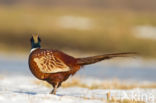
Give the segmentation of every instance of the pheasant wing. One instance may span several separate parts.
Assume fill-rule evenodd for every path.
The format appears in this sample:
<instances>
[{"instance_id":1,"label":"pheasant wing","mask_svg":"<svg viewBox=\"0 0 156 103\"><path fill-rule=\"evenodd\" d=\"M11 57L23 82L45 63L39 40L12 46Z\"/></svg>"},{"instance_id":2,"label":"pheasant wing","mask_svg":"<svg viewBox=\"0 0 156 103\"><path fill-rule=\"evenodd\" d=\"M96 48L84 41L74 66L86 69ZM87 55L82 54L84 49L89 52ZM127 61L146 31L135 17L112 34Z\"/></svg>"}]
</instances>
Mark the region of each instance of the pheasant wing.
<instances>
[{"instance_id":1,"label":"pheasant wing","mask_svg":"<svg viewBox=\"0 0 156 103\"><path fill-rule=\"evenodd\" d=\"M46 73L54 73L63 72L70 71L70 67L65 64L61 59L56 57L52 54L53 55L48 55L44 56L46 55L43 56L34 58L34 61L38 67L41 72Z\"/></svg>"}]
</instances>

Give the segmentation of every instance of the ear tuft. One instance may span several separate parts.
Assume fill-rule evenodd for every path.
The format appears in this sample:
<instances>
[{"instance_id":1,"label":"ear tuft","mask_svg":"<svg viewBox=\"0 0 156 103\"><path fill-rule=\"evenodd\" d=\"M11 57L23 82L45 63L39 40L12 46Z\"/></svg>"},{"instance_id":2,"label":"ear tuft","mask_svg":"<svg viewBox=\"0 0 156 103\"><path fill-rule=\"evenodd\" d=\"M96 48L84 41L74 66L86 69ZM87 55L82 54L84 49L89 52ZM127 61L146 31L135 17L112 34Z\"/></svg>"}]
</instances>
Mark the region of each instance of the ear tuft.
<instances>
[{"instance_id":1,"label":"ear tuft","mask_svg":"<svg viewBox=\"0 0 156 103\"><path fill-rule=\"evenodd\" d=\"M38 33L34 33L36 34L32 34L32 36L34 40L35 43L38 43Z\"/></svg>"}]
</instances>

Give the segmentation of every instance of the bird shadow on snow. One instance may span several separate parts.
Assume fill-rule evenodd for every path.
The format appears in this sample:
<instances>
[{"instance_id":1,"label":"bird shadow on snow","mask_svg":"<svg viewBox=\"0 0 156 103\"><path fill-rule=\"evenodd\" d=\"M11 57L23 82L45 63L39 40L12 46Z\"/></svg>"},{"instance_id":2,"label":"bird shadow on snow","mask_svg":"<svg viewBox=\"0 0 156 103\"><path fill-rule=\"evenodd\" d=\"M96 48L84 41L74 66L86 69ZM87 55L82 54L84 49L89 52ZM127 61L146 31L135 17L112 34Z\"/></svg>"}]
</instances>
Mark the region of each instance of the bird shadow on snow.
<instances>
[{"instance_id":1,"label":"bird shadow on snow","mask_svg":"<svg viewBox=\"0 0 156 103\"><path fill-rule=\"evenodd\" d=\"M14 93L19 93L19 94L36 95L41 93L37 93L37 92L30 92L30 91L13 91ZM62 97L62 96L73 96L68 94L55 94L55 96ZM54 95L54 94L49 94L49 95ZM78 96L74 96L74 97L78 97ZM48 93L47 93L48 94Z\"/></svg>"},{"instance_id":2,"label":"bird shadow on snow","mask_svg":"<svg viewBox=\"0 0 156 103\"><path fill-rule=\"evenodd\" d=\"M31 91L13 91L14 93L19 93L19 94L36 95L41 93L37 93L37 92L31 92ZM65 94L55 94L55 96L60 96L61 97L61 96L68 96L68 95L65 95ZM49 94L49 95L54 95L54 94ZM70 94L69 96L71 96ZM48 93L47 93L48 94Z\"/></svg>"},{"instance_id":3,"label":"bird shadow on snow","mask_svg":"<svg viewBox=\"0 0 156 103\"><path fill-rule=\"evenodd\" d=\"M29 91L22 91L18 90L20 91L12 91L15 93L24 94L31 95L35 95L40 94L40 93ZM61 93L57 93L54 95L60 97L65 96L69 96L80 97L81 94L78 93L77 96L75 93L67 94ZM52 95L54 94L50 94L48 93L46 94ZM42 93L41 92L41 94L42 94Z\"/></svg>"},{"instance_id":4,"label":"bird shadow on snow","mask_svg":"<svg viewBox=\"0 0 156 103\"><path fill-rule=\"evenodd\" d=\"M14 93L26 94L31 95L36 95L37 93L36 92L24 91L14 91Z\"/></svg>"},{"instance_id":5,"label":"bird shadow on snow","mask_svg":"<svg viewBox=\"0 0 156 103\"><path fill-rule=\"evenodd\" d=\"M66 96L63 94L56 94L56 96Z\"/></svg>"}]
</instances>

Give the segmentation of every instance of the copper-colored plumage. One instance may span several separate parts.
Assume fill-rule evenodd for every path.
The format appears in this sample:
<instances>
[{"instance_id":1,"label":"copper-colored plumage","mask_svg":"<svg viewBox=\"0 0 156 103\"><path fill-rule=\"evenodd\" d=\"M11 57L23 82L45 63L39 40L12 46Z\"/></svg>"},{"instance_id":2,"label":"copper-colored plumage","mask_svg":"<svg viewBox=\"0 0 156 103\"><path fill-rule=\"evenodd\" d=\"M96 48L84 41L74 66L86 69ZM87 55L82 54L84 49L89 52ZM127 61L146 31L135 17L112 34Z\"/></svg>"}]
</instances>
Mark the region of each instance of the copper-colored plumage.
<instances>
[{"instance_id":1,"label":"copper-colored plumage","mask_svg":"<svg viewBox=\"0 0 156 103\"><path fill-rule=\"evenodd\" d=\"M33 51L29 57L29 63L30 69L35 76L39 79L44 80L48 78L49 76L54 74L54 75L58 74L57 75L61 73L64 73L65 72L65 74L73 74L77 71L76 70L80 69L80 65L76 64L76 59L61 52L56 50L51 50L39 49L35 49L37 50ZM54 57L60 60L62 61L56 61L54 62L59 62L63 61L61 62L63 63L70 68L69 69L69 70L66 71L66 69L64 72L64 67L61 67L61 65L52 64L50 65L52 69L57 69L52 67L57 66L59 66L57 67L63 70L61 72L61 70L57 72L46 73L42 71L41 70L35 61L35 58L47 57L49 56ZM47 62L42 62L46 64L44 65L49 65L45 63ZM49 59L48 57L47 59ZM48 53L50 54L47 54Z\"/></svg>"},{"instance_id":2,"label":"copper-colored plumage","mask_svg":"<svg viewBox=\"0 0 156 103\"><path fill-rule=\"evenodd\" d=\"M31 40L32 44L33 49L34 48L37 46L39 46L39 47L32 51L29 57L29 66L31 71L34 75L36 77L41 80L44 80L51 84L54 88L52 92L50 93L54 94L56 93L56 89L60 86L63 81L67 80L70 75L74 75L82 66L98 62L99 61L106 59L109 59L114 57L118 57L129 56L129 54L136 54L134 53L129 52L127 53L122 53L108 54L96 56L84 58L75 58L64 53L60 51L56 50L40 49L40 46L39 44L34 44L34 36ZM39 37L38 39L40 40ZM37 45L35 46L33 45ZM36 40L35 41L36 43Z\"/></svg>"}]
</instances>

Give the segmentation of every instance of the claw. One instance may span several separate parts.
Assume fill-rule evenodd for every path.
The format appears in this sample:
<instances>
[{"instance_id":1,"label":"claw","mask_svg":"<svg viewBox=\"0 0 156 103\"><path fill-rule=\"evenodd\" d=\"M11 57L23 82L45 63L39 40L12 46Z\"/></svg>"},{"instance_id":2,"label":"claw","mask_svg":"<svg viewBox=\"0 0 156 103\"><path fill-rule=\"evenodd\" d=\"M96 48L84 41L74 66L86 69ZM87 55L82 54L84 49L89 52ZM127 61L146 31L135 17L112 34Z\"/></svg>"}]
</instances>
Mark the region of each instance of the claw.
<instances>
[{"instance_id":1,"label":"claw","mask_svg":"<svg viewBox=\"0 0 156 103\"><path fill-rule=\"evenodd\" d=\"M49 93L52 94L56 95L56 89L55 88Z\"/></svg>"}]
</instances>

